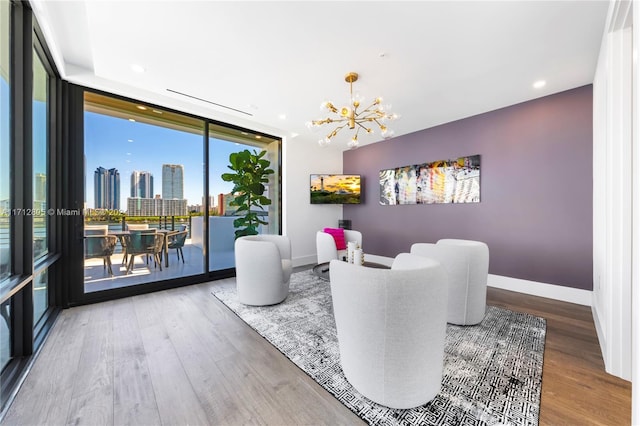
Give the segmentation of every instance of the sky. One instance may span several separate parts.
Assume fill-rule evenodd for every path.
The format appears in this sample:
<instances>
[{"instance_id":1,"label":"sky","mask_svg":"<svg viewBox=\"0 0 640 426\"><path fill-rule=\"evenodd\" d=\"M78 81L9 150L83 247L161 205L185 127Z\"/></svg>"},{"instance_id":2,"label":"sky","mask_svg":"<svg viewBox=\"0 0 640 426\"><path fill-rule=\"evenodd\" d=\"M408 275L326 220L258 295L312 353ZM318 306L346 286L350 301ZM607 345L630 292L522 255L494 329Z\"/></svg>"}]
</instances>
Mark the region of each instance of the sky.
<instances>
[{"instance_id":1,"label":"sky","mask_svg":"<svg viewBox=\"0 0 640 426\"><path fill-rule=\"evenodd\" d=\"M10 166L11 162L10 155L10 116L9 112L10 102L10 91L8 83L4 78L0 78L0 188L0 200L5 200L10 198ZM34 143L33 150L34 155L33 164L33 172L46 174L46 103L41 101L36 101L32 103L33 113L33 139Z\"/></svg>"},{"instance_id":2,"label":"sky","mask_svg":"<svg viewBox=\"0 0 640 426\"><path fill-rule=\"evenodd\" d=\"M148 171L154 176L154 194L162 194L162 164L180 164L184 166L184 194L188 205L202 204L203 188L203 151L202 136L176 130L85 111L86 207L94 208L94 172L98 167L115 168L120 172L120 210L126 210L126 200L130 195L130 181L132 171ZM211 138L210 153L210 194L216 196L220 193L230 193L233 184L222 181L220 174L231 171L227 168L230 153L255 148L235 143Z\"/></svg>"}]
</instances>

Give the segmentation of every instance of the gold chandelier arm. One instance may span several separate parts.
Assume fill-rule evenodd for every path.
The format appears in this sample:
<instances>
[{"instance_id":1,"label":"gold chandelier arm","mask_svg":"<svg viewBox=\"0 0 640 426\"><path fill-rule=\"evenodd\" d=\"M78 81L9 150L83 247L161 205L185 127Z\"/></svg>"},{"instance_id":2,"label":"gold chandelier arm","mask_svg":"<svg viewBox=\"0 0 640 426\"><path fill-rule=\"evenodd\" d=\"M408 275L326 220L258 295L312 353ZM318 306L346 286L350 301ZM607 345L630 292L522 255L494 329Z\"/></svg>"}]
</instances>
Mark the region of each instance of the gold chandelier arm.
<instances>
[{"instance_id":1,"label":"gold chandelier arm","mask_svg":"<svg viewBox=\"0 0 640 426\"><path fill-rule=\"evenodd\" d=\"M345 118L336 119L330 118L325 118L327 119L317 120L313 120L312 123L314 125L320 125L332 123L339 123L344 122L349 120Z\"/></svg>"},{"instance_id":2,"label":"gold chandelier arm","mask_svg":"<svg viewBox=\"0 0 640 426\"><path fill-rule=\"evenodd\" d=\"M327 138L331 139L332 138L336 136L338 132L348 125L348 123L346 123L342 125L335 128L332 132L327 135ZM344 120L339 120L342 121L346 121Z\"/></svg>"},{"instance_id":3,"label":"gold chandelier arm","mask_svg":"<svg viewBox=\"0 0 640 426\"><path fill-rule=\"evenodd\" d=\"M364 126L361 122L357 121L356 123L359 127L358 130L359 131L360 129L359 128L363 128L366 132L370 132L370 129ZM357 132L356 135L357 137Z\"/></svg>"}]
</instances>

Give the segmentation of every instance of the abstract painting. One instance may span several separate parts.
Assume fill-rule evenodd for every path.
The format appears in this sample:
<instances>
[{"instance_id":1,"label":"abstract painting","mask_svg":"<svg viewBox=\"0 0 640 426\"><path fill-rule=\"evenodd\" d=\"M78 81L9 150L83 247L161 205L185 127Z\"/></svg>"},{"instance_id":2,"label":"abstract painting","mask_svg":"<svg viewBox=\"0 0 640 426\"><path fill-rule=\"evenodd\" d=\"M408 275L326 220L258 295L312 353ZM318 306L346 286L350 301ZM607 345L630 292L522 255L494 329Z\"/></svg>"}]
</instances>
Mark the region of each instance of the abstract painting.
<instances>
[{"instance_id":1,"label":"abstract painting","mask_svg":"<svg viewBox=\"0 0 640 426\"><path fill-rule=\"evenodd\" d=\"M380 204L385 205L412 204L457 203L476 203L480 201L480 155L473 155L450 160L442 160L416 165L399 167L394 169L381 170L379 175L380 185Z\"/></svg>"}]
</instances>

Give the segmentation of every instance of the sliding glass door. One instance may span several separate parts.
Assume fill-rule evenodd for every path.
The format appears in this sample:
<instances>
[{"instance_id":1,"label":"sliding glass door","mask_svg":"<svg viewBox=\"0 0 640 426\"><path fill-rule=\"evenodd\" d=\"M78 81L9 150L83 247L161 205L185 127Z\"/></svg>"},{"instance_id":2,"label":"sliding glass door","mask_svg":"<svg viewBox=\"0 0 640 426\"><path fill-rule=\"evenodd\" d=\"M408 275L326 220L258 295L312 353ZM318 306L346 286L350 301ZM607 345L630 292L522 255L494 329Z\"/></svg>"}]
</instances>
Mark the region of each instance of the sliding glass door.
<instances>
[{"instance_id":1,"label":"sliding glass door","mask_svg":"<svg viewBox=\"0 0 640 426\"><path fill-rule=\"evenodd\" d=\"M270 177L266 194L273 202L258 212L268 224L261 226L260 233L280 233L280 139L250 130L237 128L131 100L84 91L84 204L83 251L84 295L136 286L142 289L159 282L182 282L188 277L201 281L206 279L234 275L234 255L236 207L231 205L233 185L221 179L221 175L228 172L229 154L244 150L267 151L266 157L276 173Z\"/></svg>"},{"instance_id":2,"label":"sliding glass door","mask_svg":"<svg viewBox=\"0 0 640 426\"><path fill-rule=\"evenodd\" d=\"M220 271L235 268L234 253L235 233L234 220L238 218L237 206L230 204L234 197L232 191L233 183L223 181L221 177L223 173L233 172L228 168L230 162L229 158L232 153L248 150L252 152L268 151L264 158L270 161L270 168L276 172L271 176L264 195L271 200L271 205L255 210L267 225L260 225L260 233L271 234L280 234L280 203L279 166L280 140L272 137L243 129L231 128L217 124L210 124L209 131L209 271Z\"/></svg>"},{"instance_id":3,"label":"sliding glass door","mask_svg":"<svg viewBox=\"0 0 640 426\"><path fill-rule=\"evenodd\" d=\"M201 216L201 207L203 196L203 145L205 124L203 120L140 103L85 91L84 135L85 141L84 279L85 293L139 285L203 274L205 270L203 249L196 242L202 240L203 229L193 227L193 221Z\"/></svg>"}]
</instances>

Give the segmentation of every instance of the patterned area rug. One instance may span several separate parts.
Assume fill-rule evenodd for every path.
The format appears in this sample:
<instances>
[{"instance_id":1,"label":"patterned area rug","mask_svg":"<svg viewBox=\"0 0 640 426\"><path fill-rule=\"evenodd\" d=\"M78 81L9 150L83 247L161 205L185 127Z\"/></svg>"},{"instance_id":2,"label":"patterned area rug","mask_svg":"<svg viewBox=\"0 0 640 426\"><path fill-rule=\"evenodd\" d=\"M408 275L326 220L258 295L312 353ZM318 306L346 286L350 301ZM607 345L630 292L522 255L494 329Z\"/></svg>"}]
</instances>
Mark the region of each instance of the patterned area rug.
<instances>
[{"instance_id":1,"label":"patterned area rug","mask_svg":"<svg viewBox=\"0 0 640 426\"><path fill-rule=\"evenodd\" d=\"M546 324L545 320L531 315L489 306L484 320L478 325L465 327L448 325L445 347L444 373L441 391L434 400L417 408L405 410L387 408L369 400L357 392L345 378L340 366L339 351L329 283L314 276L310 270L292 274L289 295L283 303L268 307L250 307L236 302L235 283L220 284L212 293L243 320L352 411L370 424L381 425L537 425L538 421Z\"/></svg>"}]
</instances>

